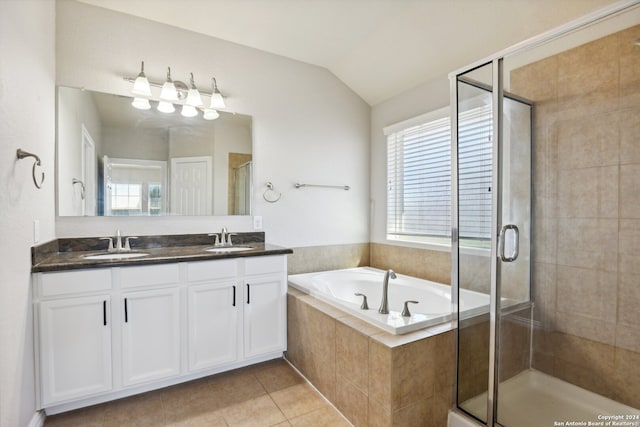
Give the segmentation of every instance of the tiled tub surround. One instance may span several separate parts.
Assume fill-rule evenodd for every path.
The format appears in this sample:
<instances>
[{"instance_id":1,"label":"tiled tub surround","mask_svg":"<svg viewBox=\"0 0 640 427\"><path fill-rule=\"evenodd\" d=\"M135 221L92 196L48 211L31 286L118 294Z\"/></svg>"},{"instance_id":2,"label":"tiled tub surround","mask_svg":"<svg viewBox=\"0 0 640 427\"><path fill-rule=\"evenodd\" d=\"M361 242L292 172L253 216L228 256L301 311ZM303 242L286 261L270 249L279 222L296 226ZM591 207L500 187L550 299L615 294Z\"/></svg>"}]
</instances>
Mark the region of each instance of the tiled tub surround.
<instances>
[{"instance_id":1,"label":"tiled tub surround","mask_svg":"<svg viewBox=\"0 0 640 427\"><path fill-rule=\"evenodd\" d=\"M534 186L535 226L533 242L533 285L536 326L533 347L533 365L537 369L633 407L640 408L640 246L640 80L640 47L632 43L640 37L640 25L638 25L512 71L510 91L534 101Z\"/></svg>"},{"instance_id":2,"label":"tiled tub surround","mask_svg":"<svg viewBox=\"0 0 640 427\"><path fill-rule=\"evenodd\" d=\"M455 367L454 350L454 332L450 322L403 335L393 335L383 331L296 289L288 288L288 343L287 358L356 426L427 426L431 427L446 426L447 413L453 402L453 391Z\"/></svg>"}]
</instances>

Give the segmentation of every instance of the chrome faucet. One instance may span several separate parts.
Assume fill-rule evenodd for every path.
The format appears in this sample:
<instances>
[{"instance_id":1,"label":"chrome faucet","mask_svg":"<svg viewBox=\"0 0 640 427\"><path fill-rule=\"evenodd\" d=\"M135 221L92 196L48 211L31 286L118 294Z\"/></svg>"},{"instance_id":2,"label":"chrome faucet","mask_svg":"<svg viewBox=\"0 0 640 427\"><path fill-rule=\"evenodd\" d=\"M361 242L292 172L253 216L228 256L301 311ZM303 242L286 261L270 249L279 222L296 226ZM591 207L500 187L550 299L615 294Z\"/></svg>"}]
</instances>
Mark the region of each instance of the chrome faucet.
<instances>
[{"instance_id":1,"label":"chrome faucet","mask_svg":"<svg viewBox=\"0 0 640 427\"><path fill-rule=\"evenodd\" d=\"M130 242L131 239L137 239L137 237L130 236L125 238L125 242L123 246L122 236L119 229L116 230L116 235L114 238L110 237L104 237L99 240L108 240L109 241L107 252L115 252L117 253L122 252L131 251Z\"/></svg>"},{"instance_id":2,"label":"chrome faucet","mask_svg":"<svg viewBox=\"0 0 640 427\"><path fill-rule=\"evenodd\" d=\"M388 303L388 283L390 278L395 279L397 278L396 273L390 269L385 272L385 275L383 281L383 288L382 299L380 307L378 311L381 314L389 314Z\"/></svg>"},{"instance_id":3,"label":"chrome faucet","mask_svg":"<svg viewBox=\"0 0 640 427\"><path fill-rule=\"evenodd\" d=\"M122 242L122 238L121 233L119 229L117 229L115 239L116 237L115 250L116 252L120 252L123 251L124 248Z\"/></svg>"},{"instance_id":4,"label":"chrome faucet","mask_svg":"<svg viewBox=\"0 0 640 427\"><path fill-rule=\"evenodd\" d=\"M233 245L231 237L235 235L235 233L229 233L226 227L223 227L220 233L210 233L209 236L214 236L214 246L231 246Z\"/></svg>"},{"instance_id":5,"label":"chrome faucet","mask_svg":"<svg viewBox=\"0 0 640 427\"><path fill-rule=\"evenodd\" d=\"M228 231L226 227L223 227L220 234L220 245L222 246L226 246L229 244L228 241L229 237L228 236Z\"/></svg>"}]
</instances>

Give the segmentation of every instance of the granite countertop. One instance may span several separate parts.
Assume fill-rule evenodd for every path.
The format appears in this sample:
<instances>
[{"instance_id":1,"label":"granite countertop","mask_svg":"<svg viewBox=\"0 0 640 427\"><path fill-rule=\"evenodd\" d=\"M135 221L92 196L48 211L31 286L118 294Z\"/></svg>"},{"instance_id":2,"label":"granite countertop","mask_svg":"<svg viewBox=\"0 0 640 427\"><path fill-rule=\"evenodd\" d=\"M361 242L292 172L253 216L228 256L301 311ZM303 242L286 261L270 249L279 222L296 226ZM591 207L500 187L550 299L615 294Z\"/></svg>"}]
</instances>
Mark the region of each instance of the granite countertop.
<instances>
[{"instance_id":1,"label":"granite countertop","mask_svg":"<svg viewBox=\"0 0 640 427\"><path fill-rule=\"evenodd\" d=\"M32 247L32 272L47 272L82 269L105 268L127 266L136 266L178 262L212 260L270 255L286 255L294 252L290 249L264 243L264 233L238 233L234 238L234 246L251 247L247 250L235 252L209 252L205 249L214 248L212 238L206 235L146 236L131 242L132 253L143 252L149 255L134 258L122 259L108 259L94 260L83 258L88 255L107 254L107 242L98 238L58 239L39 246Z\"/></svg>"}]
</instances>

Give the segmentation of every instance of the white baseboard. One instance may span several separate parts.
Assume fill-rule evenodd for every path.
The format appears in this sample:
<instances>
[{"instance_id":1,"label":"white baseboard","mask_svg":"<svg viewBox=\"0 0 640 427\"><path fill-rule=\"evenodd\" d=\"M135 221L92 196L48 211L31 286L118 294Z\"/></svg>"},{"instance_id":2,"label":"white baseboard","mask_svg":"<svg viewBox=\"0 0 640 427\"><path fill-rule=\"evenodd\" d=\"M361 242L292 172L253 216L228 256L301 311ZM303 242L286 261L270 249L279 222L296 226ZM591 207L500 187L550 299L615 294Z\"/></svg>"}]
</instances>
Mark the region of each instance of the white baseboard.
<instances>
[{"instance_id":1,"label":"white baseboard","mask_svg":"<svg viewBox=\"0 0 640 427\"><path fill-rule=\"evenodd\" d=\"M45 422L46 416L44 413L44 411L40 410L41 411L36 411L32 417L31 421L29 422L28 427L43 427Z\"/></svg>"}]
</instances>

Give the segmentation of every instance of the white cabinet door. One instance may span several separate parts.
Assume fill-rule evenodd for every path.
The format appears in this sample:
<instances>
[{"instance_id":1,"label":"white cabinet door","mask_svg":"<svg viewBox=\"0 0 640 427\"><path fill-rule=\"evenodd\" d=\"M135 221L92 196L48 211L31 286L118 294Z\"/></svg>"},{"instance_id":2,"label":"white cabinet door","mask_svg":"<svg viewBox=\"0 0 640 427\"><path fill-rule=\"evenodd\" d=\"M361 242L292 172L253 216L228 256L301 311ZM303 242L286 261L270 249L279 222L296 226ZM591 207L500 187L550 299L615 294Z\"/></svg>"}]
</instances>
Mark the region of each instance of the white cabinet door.
<instances>
[{"instance_id":1,"label":"white cabinet door","mask_svg":"<svg viewBox=\"0 0 640 427\"><path fill-rule=\"evenodd\" d=\"M278 351L284 351L286 339L286 291L285 282L281 274L267 276L247 278L244 291L244 354L247 358Z\"/></svg>"},{"instance_id":2,"label":"white cabinet door","mask_svg":"<svg viewBox=\"0 0 640 427\"><path fill-rule=\"evenodd\" d=\"M234 281L221 282L190 286L188 292L188 338L189 370L194 371L218 366L236 361L238 357L238 312L239 306L242 302L238 297L238 290Z\"/></svg>"},{"instance_id":3,"label":"white cabinet door","mask_svg":"<svg viewBox=\"0 0 640 427\"><path fill-rule=\"evenodd\" d=\"M43 406L93 394L112 390L111 339L110 298L107 294L97 296L52 300L39 303L39 330L41 394Z\"/></svg>"},{"instance_id":4,"label":"white cabinet door","mask_svg":"<svg viewBox=\"0 0 640 427\"><path fill-rule=\"evenodd\" d=\"M123 311L122 336L122 353L123 384L127 386L175 376L180 373L180 336L179 291L177 287L137 292L123 293L121 302Z\"/></svg>"}]
</instances>

